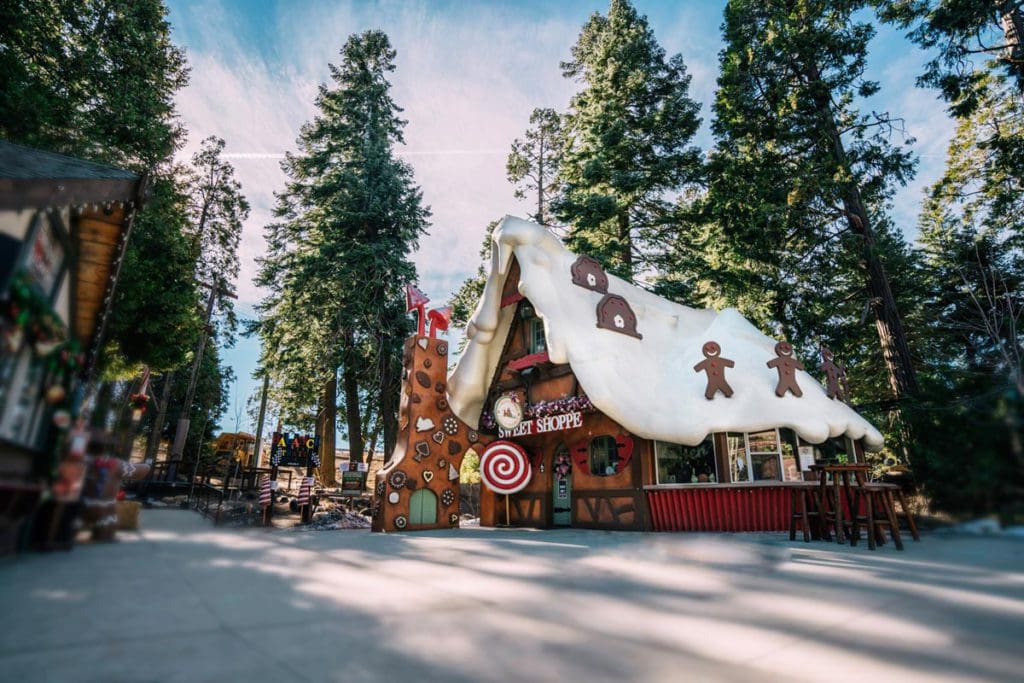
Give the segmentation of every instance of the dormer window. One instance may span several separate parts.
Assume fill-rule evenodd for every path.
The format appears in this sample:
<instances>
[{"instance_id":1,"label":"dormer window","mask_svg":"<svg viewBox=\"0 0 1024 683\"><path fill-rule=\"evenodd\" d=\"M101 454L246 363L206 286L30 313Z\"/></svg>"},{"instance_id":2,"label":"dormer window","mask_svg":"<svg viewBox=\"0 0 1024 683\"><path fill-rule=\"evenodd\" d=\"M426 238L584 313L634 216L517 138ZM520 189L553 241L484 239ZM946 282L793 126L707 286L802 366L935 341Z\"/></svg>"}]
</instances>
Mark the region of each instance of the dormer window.
<instances>
[{"instance_id":1,"label":"dormer window","mask_svg":"<svg viewBox=\"0 0 1024 683\"><path fill-rule=\"evenodd\" d=\"M526 322L529 327L527 339L528 341L528 349L530 354L542 353L546 351L546 341L544 333L544 325L541 319L535 317Z\"/></svg>"},{"instance_id":2,"label":"dormer window","mask_svg":"<svg viewBox=\"0 0 1024 683\"><path fill-rule=\"evenodd\" d=\"M531 355L546 352L546 342L544 331L543 321L537 316L534 308L530 302L524 301L520 308L518 313L523 325L524 340L527 353Z\"/></svg>"}]
</instances>

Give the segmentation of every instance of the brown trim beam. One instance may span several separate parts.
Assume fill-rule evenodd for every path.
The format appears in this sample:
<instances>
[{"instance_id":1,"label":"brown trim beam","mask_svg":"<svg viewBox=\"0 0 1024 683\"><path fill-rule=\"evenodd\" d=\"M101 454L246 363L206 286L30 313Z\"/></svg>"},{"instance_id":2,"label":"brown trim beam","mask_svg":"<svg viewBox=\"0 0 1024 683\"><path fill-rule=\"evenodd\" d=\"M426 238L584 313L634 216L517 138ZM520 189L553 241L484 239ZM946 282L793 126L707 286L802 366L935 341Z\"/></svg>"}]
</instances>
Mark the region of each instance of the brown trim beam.
<instances>
[{"instance_id":1,"label":"brown trim beam","mask_svg":"<svg viewBox=\"0 0 1024 683\"><path fill-rule=\"evenodd\" d=\"M22 210L32 208L46 208L58 206L75 206L83 204L102 204L110 202L128 202L136 199L140 181L136 179L35 179L31 180L0 178L0 210Z\"/></svg>"}]
</instances>

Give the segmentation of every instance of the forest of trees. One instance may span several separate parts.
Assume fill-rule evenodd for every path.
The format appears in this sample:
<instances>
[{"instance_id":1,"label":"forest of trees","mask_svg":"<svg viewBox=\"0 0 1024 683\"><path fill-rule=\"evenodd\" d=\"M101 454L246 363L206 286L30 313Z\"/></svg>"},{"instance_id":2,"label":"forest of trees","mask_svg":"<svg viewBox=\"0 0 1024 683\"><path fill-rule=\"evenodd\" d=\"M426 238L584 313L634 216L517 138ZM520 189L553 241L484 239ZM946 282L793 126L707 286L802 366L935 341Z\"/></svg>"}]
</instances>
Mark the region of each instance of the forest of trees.
<instances>
[{"instance_id":1,"label":"forest of trees","mask_svg":"<svg viewBox=\"0 0 1024 683\"><path fill-rule=\"evenodd\" d=\"M144 367L151 372L151 402L141 428L147 436L155 429L173 434L173 426L184 410L189 376L204 327L209 285L229 293L238 274L237 245L248 207L230 165L222 160L223 140L208 138L189 164L176 163L175 155L187 142L175 108L175 96L189 81L185 53L172 43L163 0L15 0L0 7L0 138L153 175L153 195L137 217L116 293L116 300L103 361L103 379L94 416L98 425L126 419L129 394L139 391ZM233 372L222 363L218 349L232 344L236 323L229 296L220 296L198 372L190 415L193 425L184 451L190 458L207 447L226 405ZM154 452L158 440L150 438L149 455Z\"/></svg>"},{"instance_id":2,"label":"forest of trees","mask_svg":"<svg viewBox=\"0 0 1024 683\"><path fill-rule=\"evenodd\" d=\"M715 101L706 111L692 97L684 55L667 55L646 19L628 0L613 0L585 22L560 69L576 90L564 113L538 105L510 148L506 168L511 195L526 201L530 217L550 227L572 250L598 258L608 270L671 300L697 307L736 307L762 329L791 342L813 373L823 344L836 352L852 378L852 403L887 433L886 463L910 465L937 510L1024 515L1024 351L1020 334L1024 248L1024 1L1001 0L729 0L725 6ZM151 452L193 396L188 453L199 452L226 406L226 388L233 375L220 358L239 328L231 303L239 237L249 208L219 139L208 137L188 164L174 161L187 140L173 101L189 78L184 52L172 43L162 0L15 0L0 7L0 137L155 175L154 195L137 220L119 289L106 357L104 403L115 411L148 367L156 406L142 424ZM411 257L431 218L410 166L396 155L406 123L390 89L397 54L383 31L371 30L349 36L315 97L316 113L299 131L295 150L282 162L287 184L279 191L256 281L267 294L243 329L262 343L258 374L270 387L266 433L278 425L303 432L337 414L355 460L394 446L403 339L412 331L400 288L418 279ZM879 84L868 77L869 49L879 24L888 23L926 56L917 84L932 91L956 123L942 175L923 196L916 225L899 224L893 210L893 196L916 176L917 159L899 111L877 111ZM454 321L464 324L472 312L485 276L482 266L452 298ZM693 142L705 120L713 136L708 150ZM481 227L485 256L495 223Z\"/></svg>"},{"instance_id":3,"label":"forest of trees","mask_svg":"<svg viewBox=\"0 0 1024 683\"><path fill-rule=\"evenodd\" d=\"M611 0L607 14L596 13L584 24L562 73L580 85L566 112L535 108L524 137L511 143L507 173L516 197L527 199L535 218L563 236L568 248L597 258L612 272L679 303L701 307L736 307L762 329L792 342L813 373L823 344L837 353L853 378L852 403L887 434L883 463L910 465L936 509L957 513L1024 514L1024 403L1022 323L1024 123L1024 19L1021 2L974 0L730 0L725 6L717 92L710 112L714 146L702 151L691 144L702 114L688 93L689 79L682 55L667 56L644 17L626 0ZM868 50L878 22L890 22L931 56L917 82L934 90L957 124L943 174L923 199L917 226L895 223L892 196L913 178L918 164L899 112L878 111L865 103L881 86L867 77ZM483 267L453 295L454 321L465 324L483 287ZM492 222L485 230L482 256L488 256Z\"/></svg>"}]
</instances>

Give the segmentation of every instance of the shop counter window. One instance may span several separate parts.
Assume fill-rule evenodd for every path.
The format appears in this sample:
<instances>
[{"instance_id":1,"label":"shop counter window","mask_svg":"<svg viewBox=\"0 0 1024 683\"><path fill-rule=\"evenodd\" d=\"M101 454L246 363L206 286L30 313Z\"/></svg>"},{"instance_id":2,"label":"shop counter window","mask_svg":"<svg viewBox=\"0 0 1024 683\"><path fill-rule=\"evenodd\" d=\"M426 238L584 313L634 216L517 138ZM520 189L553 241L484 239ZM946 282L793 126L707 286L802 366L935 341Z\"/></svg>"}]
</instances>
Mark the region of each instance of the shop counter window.
<instances>
[{"instance_id":1,"label":"shop counter window","mask_svg":"<svg viewBox=\"0 0 1024 683\"><path fill-rule=\"evenodd\" d=\"M816 463L821 464L838 464L854 463L857 461L855 448L852 440L844 436L832 438L825 442L814 446L814 454Z\"/></svg>"},{"instance_id":2,"label":"shop counter window","mask_svg":"<svg viewBox=\"0 0 1024 683\"><path fill-rule=\"evenodd\" d=\"M797 480L801 479L796 457L796 435L789 429L772 429L750 433L727 433L726 438L729 472L732 482L783 480Z\"/></svg>"},{"instance_id":3,"label":"shop counter window","mask_svg":"<svg viewBox=\"0 0 1024 683\"><path fill-rule=\"evenodd\" d=\"M780 442L780 446L782 458L783 478L787 481L801 481L803 478L800 468L798 456L799 450L799 440L797 434L793 430L785 428L779 428Z\"/></svg>"},{"instance_id":4,"label":"shop counter window","mask_svg":"<svg viewBox=\"0 0 1024 683\"><path fill-rule=\"evenodd\" d=\"M655 442L655 454L657 465L657 484L690 483L714 483L718 480L713 439L710 435L705 440L696 446L689 446L659 441Z\"/></svg>"},{"instance_id":5,"label":"shop counter window","mask_svg":"<svg viewBox=\"0 0 1024 683\"><path fill-rule=\"evenodd\" d=\"M745 434L741 433L728 433L726 436L730 481L735 482L742 482L751 481L749 462L747 458L747 450Z\"/></svg>"},{"instance_id":6,"label":"shop counter window","mask_svg":"<svg viewBox=\"0 0 1024 683\"><path fill-rule=\"evenodd\" d=\"M754 481L771 480L781 480L781 472L779 452L779 436L777 430L773 429L760 432L746 434L747 442L747 451L750 457L750 462Z\"/></svg>"},{"instance_id":7,"label":"shop counter window","mask_svg":"<svg viewBox=\"0 0 1024 683\"><path fill-rule=\"evenodd\" d=\"M616 440L611 436L598 436L591 440L589 447L589 457L590 473L599 476L610 476L616 474L619 468L619 456Z\"/></svg>"}]
</instances>

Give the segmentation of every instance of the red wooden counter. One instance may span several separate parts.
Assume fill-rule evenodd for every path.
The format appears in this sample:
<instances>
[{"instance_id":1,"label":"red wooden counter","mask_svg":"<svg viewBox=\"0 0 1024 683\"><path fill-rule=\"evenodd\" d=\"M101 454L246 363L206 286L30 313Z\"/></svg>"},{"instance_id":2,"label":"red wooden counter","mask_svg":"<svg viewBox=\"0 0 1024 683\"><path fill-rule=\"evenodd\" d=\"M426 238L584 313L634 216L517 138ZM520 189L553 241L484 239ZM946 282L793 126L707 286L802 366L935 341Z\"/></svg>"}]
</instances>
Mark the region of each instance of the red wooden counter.
<instances>
[{"instance_id":1,"label":"red wooden counter","mask_svg":"<svg viewBox=\"0 0 1024 683\"><path fill-rule=\"evenodd\" d=\"M720 484L675 484L644 486L653 531L788 531L790 518L790 495L787 482L775 481Z\"/></svg>"}]
</instances>

